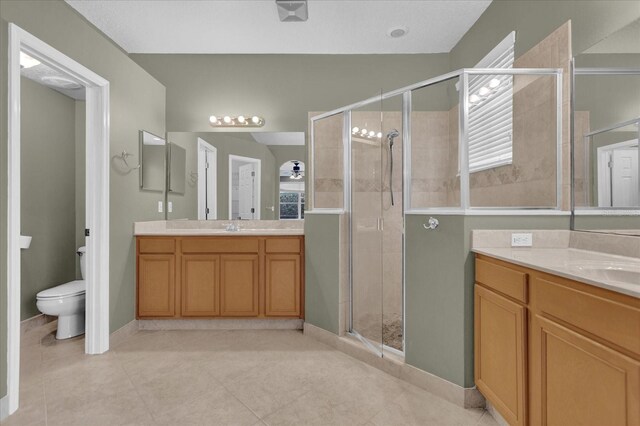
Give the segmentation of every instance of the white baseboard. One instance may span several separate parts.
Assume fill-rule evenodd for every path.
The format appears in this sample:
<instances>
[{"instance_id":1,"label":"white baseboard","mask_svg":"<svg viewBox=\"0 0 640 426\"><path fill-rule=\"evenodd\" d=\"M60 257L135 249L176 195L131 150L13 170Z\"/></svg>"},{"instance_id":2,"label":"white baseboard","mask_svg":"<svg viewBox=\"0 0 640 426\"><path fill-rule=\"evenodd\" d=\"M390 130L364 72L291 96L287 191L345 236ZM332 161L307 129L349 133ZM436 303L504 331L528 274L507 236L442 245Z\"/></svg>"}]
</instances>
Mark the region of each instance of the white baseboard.
<instances>
[{"instance_id":1,"label":"white baseboard","mask_svg":"<svg viewBox=\"0 0 640 426\"><path fill-rule=\"evenodd\" d=\"M0 397L0 421L4 421L8 416L9 414L9 405L8 396L4 395L1 399Z\"/></svg>"},{"instance_id":2,"label":"white baseboard","mask_svg":"<svg viewBox=\"0 0 640 426\"><path fill-rule=\"evenodd\" d=\"M165 320L138 320L139 330L302 330L304 321L300 319L196 319L192 320L186 319L178 319L176 320L169 319Z\"/></svg>"},{"instance_id":3,"label":"white baseboard","mask_svg":"<svg viewBox=\"0 0 640 426\"><path fill-rule=\"evenodd\" d=\"M316 339L326 344L397 378L410 383L459 406L467 408L480 408L485 407L485 399L476 388L465 388L420 369L405 363L402 358L394 356L380 357L370 351L358 340L349 336L342 337L306 322L304 328L304 334Z\"/></svg>"}]
</instances>

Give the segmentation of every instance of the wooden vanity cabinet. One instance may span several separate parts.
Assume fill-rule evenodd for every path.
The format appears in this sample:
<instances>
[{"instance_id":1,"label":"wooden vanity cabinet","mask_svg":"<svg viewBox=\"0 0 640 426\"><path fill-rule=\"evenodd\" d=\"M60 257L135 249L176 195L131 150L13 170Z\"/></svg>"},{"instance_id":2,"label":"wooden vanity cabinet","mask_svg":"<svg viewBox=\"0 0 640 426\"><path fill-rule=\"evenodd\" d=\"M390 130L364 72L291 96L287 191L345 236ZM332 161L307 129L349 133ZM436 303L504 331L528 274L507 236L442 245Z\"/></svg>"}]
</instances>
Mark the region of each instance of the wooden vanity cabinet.
<instances>
[{"instance_id":1,"label":"wooden vanity cabinet","mask_svg":"<svg viewBox=\"0 0 640 426\"><path fill-rule=\"evenodd\" d=\"M304 236L266 236L262 237L236 236L204 237L194 236L162 237L138 236L137 241L137 318L299 318L303 318L304 276Z\"/></svg>"},{"instance_id":2,"label":"wooden vanity cabinet","mask_svg":"<svg viewBox=\"0 0 640 426\"><path fill-rule=\"evenodd\" d=\"M640 425L640 299L476 254L475 317L475 377L478 388L510 424L555 425Z\"/></svg>"}]
</instances>

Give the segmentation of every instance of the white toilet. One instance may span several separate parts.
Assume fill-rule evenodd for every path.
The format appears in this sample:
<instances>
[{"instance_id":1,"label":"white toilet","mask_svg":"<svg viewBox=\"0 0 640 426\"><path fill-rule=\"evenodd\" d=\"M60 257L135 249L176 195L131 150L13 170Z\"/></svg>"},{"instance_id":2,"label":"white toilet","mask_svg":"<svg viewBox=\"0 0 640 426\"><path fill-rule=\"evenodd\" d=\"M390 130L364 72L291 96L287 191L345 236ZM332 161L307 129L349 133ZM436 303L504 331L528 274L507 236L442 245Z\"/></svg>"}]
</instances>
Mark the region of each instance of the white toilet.
<instances>
[{"instance_id":1,"label":"white toilet","mask_svg":"<svg viewBox=\"0 0 640 426\"><path fill-rule=\"evenodd\" d=\"M85 300L86 284L85 279L86 255L86 247L83 246L78 249L77 253L80 257L80 261L82 280L76 280L47 289L42 291L37 294L37 308L42 314L58 317L56 339L66 339L80 335L85 332Z\"/></svg>"}]
</instances>

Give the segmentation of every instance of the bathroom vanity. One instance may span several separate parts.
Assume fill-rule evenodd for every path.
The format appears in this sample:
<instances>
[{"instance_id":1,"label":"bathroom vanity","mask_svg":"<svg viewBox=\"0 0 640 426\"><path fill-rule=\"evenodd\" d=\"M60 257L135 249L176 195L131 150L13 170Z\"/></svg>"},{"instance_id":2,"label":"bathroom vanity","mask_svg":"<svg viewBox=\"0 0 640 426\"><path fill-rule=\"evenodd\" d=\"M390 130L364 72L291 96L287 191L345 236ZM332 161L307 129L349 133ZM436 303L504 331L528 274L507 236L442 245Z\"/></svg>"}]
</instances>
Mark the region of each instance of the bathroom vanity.
<instances>
[{"instance_id":1,"label":"bathroom vanity","mask_svg":"<svg viewBox=\"0 0 640 426\"><path fill-rule=\"evenodd\" d=\"M138 319L223 318L304 318L304 237L301 229L243 229L230 232L222 229L192 227L149 231L136 230L137 270L137 294L136 315Z\"/></svg>"},{"instance_id":2,"label":"bathroom vanity","mask_svg":"<svg viewBox=\"0 0 640 426\"><path fill-rule=\"evenodd\" d=\"M476 278L474 304L475 381L478 389L511 425L573 424L640 425L640 279L640 259L565 248L545 249L476 248ZM620 271L607 276L599 271Z\"/></svg>"}]
</instances>

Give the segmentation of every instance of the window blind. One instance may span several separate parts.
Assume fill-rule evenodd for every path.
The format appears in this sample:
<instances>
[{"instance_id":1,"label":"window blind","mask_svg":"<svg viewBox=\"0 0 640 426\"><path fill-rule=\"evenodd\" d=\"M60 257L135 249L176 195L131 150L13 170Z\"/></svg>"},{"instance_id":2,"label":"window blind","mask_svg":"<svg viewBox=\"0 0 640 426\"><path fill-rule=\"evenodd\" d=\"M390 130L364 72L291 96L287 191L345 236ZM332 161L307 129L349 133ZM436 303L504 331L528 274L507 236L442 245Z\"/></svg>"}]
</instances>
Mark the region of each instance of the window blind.
<instances>
[{"instance_id":1,"label":"window blind","mask_svg":"<svg viewBox=\"0 0 640 426\"><path fill-rule=\"evenodd\" d=\"M513 103L513 75L478 75L469 77L469 111L468 130L469 172L476 172L512 163ZM515 37L513 33L499 45L476 66L482 68L512 68L514 61L514 47Z\"/></svg>"}]
</instances>

